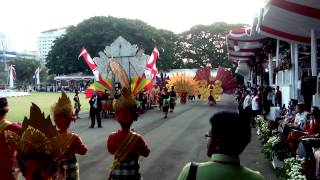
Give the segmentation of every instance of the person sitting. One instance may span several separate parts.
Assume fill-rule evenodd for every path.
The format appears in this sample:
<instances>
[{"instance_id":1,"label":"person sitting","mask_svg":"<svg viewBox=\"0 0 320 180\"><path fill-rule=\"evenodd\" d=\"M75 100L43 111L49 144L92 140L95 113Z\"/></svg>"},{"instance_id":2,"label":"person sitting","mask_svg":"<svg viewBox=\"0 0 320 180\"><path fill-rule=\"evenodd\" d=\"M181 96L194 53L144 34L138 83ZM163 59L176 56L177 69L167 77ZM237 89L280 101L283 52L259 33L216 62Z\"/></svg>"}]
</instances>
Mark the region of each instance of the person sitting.
<instances>
[{"instance_id":1,"label":"person sitting","mask_svg":"<svg viewBox=\"0 0 320 180\"><path fill-rule=\"evenodd\" d=\"M177 179L180 180L192 179L207 180L213 179L226 180L240 179L253 180L260 180L264 179L262 175L258 172L252 170L241 165L240 161L239 156L243 151L250 141L251 135L251 130L250 123L249 119L242 118L238 113L228 112L220 112L213 115L210 119L211 126L211 130L206 135L207 138L208 136L207 155L212 158L208 162L196 163L187 163L180 173ZM228 131L224 130L228 126Z\"/></svg>"},{"instance_id":2,"label":"person sitting","mask_svg":"<svg viewBox=\"0 0 320 180\"><path fill-rule=\"evenodd\" d=\"M137 108L134 100L131 95L131 93L128 88L123 88L121 95L116 101L114 107L115 113L115 117L121 127L121 129L111 133L107 140L107 148L110 154L114 154L114 160L112 166L110 170L109 179L112 180L114 179L117 180L121 179L126 180L141 180L141 175L139 171L140 166L139 165L138 160L140 156L148 157L150 150L141 135L135 132L131 127L134 121L137 121L138 115Z\"/></svg>"}]
</instances>

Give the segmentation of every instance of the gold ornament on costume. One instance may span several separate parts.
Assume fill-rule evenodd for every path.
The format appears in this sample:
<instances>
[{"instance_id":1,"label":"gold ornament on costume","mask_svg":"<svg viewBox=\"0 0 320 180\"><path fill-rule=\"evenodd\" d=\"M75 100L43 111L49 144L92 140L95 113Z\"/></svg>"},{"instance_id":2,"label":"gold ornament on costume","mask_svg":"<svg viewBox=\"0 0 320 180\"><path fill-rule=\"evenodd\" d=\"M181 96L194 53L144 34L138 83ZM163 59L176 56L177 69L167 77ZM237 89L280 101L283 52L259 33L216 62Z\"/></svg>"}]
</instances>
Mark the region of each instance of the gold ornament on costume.
<instances>
[{"instance_id":1,"label":"gold ornament on costume","mask_svg":"<svg viewBox=\"0 0 320 180\"><path fill-rule=\"evenodd\" d=\"M63 139L58 134L58 132L51 122L50 116L45 117L38 106L32 102L32 106L30 108L30 118L25 117L19 134L13 132L9 130L5 131L6 140L15 144L19 154L20 152L23 156L27 156L30 154L35 154L40 153L49 155L53 160L57 159L62 156L65 151L61 145L64 143Z\"/></svg>"},{"instance_id":2,"label":"gold ornament on costume","mask_svg":"<svg viewBox=\"0 0 320 180\"><path fill-rule=\"evenodd\" d=\"M71 102L69 98L64 91L63 93L62 91L61 97L59 97L58 101L54 106L53 105L51 111L52 109L53 114L59 114L68 115L73 112L73 110Z\"/></svg>"}]
</instances>

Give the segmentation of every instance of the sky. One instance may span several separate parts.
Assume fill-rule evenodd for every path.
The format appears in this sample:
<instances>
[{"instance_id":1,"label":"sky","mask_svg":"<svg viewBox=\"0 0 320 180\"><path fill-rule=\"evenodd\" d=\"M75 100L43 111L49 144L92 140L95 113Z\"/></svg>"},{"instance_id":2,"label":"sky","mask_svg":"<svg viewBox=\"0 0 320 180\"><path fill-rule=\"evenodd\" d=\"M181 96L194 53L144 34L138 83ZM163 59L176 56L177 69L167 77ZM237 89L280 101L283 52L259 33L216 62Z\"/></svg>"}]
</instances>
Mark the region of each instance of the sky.
<instances>
[{"instance_id":1,"label":"sky","mask_svg":"<svg viewBox=\"0 0 320 180\"><path fill-rule=\"evenodd\" d=\"M28 51L37 50L37 39L42 31L72 25L76 25L84 20L94 16L111 16L132 19L139 19L157 28L166 29L178 33L189 30L192 26L200 24L208 25L215 22L240 23L252 24L253 18L263 5L264 0L166 0L157 1L151 0L58 0L5 0L1 2L0 19L0 40L2 35L5 35L8 42L7 49L14 50L19 52L27 50ZM0 42L0 50L3 49Z\"/></svg>"}]
</instances>

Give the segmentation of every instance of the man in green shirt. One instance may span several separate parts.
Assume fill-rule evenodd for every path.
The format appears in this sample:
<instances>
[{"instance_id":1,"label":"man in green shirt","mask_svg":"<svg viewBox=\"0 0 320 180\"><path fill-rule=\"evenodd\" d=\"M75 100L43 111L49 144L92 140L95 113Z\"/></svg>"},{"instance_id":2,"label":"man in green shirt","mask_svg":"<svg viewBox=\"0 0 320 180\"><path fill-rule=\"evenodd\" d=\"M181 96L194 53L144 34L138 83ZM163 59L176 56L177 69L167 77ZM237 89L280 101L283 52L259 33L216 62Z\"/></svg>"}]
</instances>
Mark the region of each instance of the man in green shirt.
<instances>
[{"instance_id":1,"label":"man in green shirt","mask_svg":"<svg viewBox=\"0 0 320 180\"><path fill-rule=\"evenodd\" d=\"M196 163L189 163L184 167L179 176L177 180L247 180L262 180L265 178L258 172L252 170L241 165L240 164L239 156L243 151L247 145L250 141L251 135L251 129L249 119L242 117L237 113L225 112L220 112L213 115L210 119L211 127L211 131L205 135L208 137L207 154L212 159L208 162Z\"/></svg>"}]
</instances>

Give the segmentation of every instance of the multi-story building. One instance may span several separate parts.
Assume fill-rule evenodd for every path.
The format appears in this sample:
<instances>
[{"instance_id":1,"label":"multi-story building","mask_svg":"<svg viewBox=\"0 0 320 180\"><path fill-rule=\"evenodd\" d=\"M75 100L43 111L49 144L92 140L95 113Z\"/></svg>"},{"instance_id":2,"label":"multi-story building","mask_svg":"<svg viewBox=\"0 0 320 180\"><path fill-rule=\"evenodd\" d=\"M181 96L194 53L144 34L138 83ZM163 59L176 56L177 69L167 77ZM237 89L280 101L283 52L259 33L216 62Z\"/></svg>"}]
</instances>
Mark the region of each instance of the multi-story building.
<instances>
[{"instance_id":1,"label":"multi-story building","mask_svg":"<svg viewBox=\"0 0 320 180\"><path fill-rule=\"evenodd\" d=\"M46 58L54 43L54 39L55 40L59 37L60 37L65 34L66 30L65 26L64 28L53 29L41 32L41 34L39 38L38 39L38 45L39 57L42 62L45 63Z\"/></svg>"}]
</instances>

